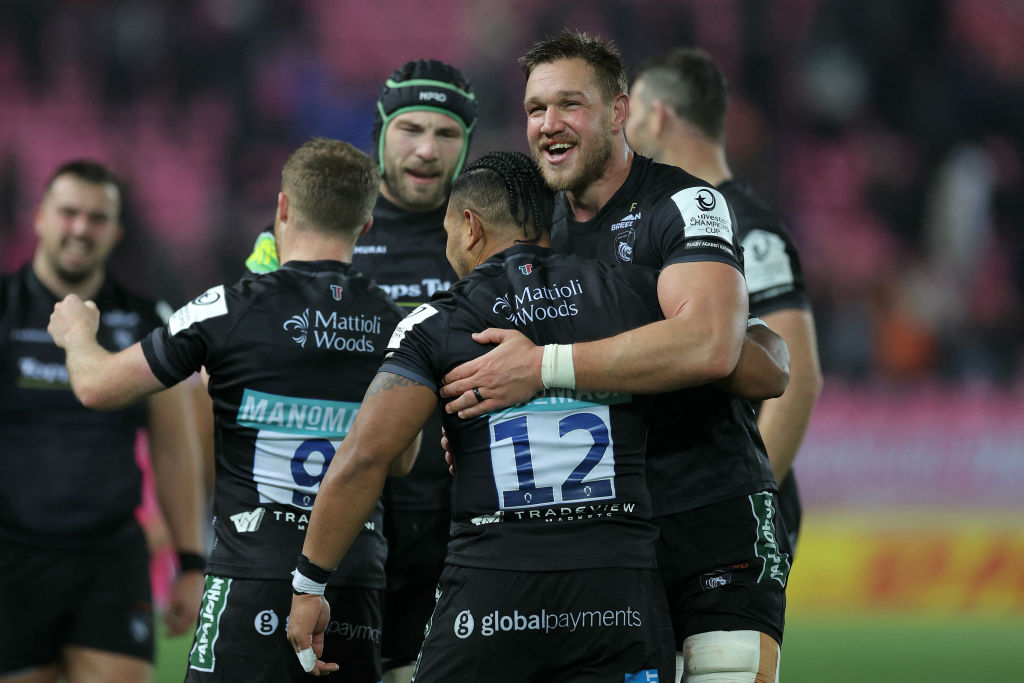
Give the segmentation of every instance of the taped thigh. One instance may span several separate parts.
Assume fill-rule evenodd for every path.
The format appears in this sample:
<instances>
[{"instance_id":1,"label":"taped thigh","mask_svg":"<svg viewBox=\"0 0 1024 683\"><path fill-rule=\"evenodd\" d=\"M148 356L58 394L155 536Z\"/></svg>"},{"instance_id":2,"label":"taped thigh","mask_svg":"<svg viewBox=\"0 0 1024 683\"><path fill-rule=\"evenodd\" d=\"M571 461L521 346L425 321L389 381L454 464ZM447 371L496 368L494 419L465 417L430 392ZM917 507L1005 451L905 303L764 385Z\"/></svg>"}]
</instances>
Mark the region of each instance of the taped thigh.
<instances>
[{"instance_id":1,"label":"taped thigh","mask_svg":"<svg viewBox=\"0 0 1024 683\"><path fill-rule=\"evenodd\" d=\"M778 683L778 668L780 649L775 640L766 634L750 630L740 631L715 631L696 634L685 639L683 653L683 683Z\"/></svg>"}]
</instances>

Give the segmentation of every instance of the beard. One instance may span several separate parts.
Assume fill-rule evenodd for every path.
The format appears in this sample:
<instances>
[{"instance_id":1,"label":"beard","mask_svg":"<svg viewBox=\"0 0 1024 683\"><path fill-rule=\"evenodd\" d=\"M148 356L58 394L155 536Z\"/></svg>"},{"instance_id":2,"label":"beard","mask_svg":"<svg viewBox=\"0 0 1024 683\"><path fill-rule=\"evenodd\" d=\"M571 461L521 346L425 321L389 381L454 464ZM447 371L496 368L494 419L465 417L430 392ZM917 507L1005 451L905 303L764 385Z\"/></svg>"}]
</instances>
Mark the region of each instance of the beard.
<instances>
[{"instance_id":1,"label":"beard","mask_svg":"<svg viewBox=\"0 0 1024 683\"><path fill-rule=\"evenodd\" d=\"M591 185L603 176L613 149L613 137L609 135L595 141L595 145L584 147L578 144L576 149L580 151L578 162L575 169L568 173L557 173L545 163L543 153L539 148L535 148L534 157L547 184L555 191L563 191L573 194L581 194Z\"/></svg>"},{"instance_id":2,"label":"beard","mask_svg":"<svg viewBox=\"0 0 1024 683\"><path fill-rule=\"evenodd\" d=\"M386 161L383 182L390 195L398 200L400 207L406 210L417 212L431 211L444 204L450 192L454 179L450 177L446 181L440 182L432 189L418 188L407 179L397 164L393 166Z\"/></svg>"},{"instance_id":3,"label":"beard","mask_svg":"<svg viewBox=\"0 0 1024 683\"><path fill-rule=\"evenodd\" d=\"M47 258L53 271L61 281L69 285L76 285L82 283L96 272L97 266L93 265L83 264L74 269L70 269L62 265L58 257L54 255L48 255Z\"/></svg>"}]
</instances>

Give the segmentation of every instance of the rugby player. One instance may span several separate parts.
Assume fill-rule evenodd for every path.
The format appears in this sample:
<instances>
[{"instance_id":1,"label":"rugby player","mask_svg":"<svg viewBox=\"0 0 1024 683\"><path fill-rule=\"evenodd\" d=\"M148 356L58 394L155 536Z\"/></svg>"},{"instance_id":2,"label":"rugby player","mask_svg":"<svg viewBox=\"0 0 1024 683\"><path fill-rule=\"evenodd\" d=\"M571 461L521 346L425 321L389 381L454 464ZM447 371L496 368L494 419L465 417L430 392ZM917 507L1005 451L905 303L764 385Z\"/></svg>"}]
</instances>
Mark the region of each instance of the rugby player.
<instances>
[{"instance_id":1,"label":"rugby player","mask_svg":"<svg viewBox=\"0 0 1024 683\"><path fill-rule=\"evenodd\" d=\"M373 210L374 228L355 248L353 264L376 281L399 305L411 311L436 292L446 290L456 278L445 256L444 214L452 181L464 164L477 118L477 104L470 83L456 68L435 60L414 60L393 71L382 86L375 110L372 151L381 170L380 195ZM426 426L421 453L408 477L389 479L384 491L384 533L388 541L387 584L383 638L385 683L408 681L435 601L435 590L443 566L449 532L451 484L439 446L440 416L433 415ZM247 263L251 269L272 270L275 266L272 233L262 233Z\"/></svg>"},{"instance_id":2,"label":"rugby player","mask_svg":"<svg viewBox=\"0 0 1024 683\"><path fill-rule=\"evenodd\" d=\"M642 467L646 422L627 394L559 390L540 394L513 409L468 421L449 414L443 419L455 458L452 535L438 599L413 679L417 682L646 681L669 677L674 666L668 616L654 561L654 536ZM539 343L565 343L635 327L662 317L656 299L656 271L648 268L612 266L598 261L558 255L547 247L552 197L532 160L519 153L490 153L470 165L456 181L445 218L448 256L461 280L400 322L372 390L322 484L295 577L288 638L316 675L338 666L313 658L330 610L319 594L372 506L393 459L438 405L437 389L446 370L487 350L469 336L482 325L518 329Z\"/></svg>"},{"instance_id":3,"label":"rugby player","mask_svg":"<svg viewBox=\"0 0 1024 683\"><path fill-rule=\"evenodd\" d=\"M123 405L176 384L202 366L208 371L216 434L215 543L207 570L206 589L186 676L187 681L302 681L305 676L282 634L290 596L288 581L322 476L347 431L383 355L390 332L402 317L401 309L350 264L355 239L369 228L380 175L370 157L344 142L315 138L291 154L283 169L274 227L281 266L272 273L246 276L233 285L212 287L172 315L167 324L119 353L111 354L96 344L97 306L72 295L56 305L48 328L56 343L66 349L71 386L84 405L102 410ZM335 607L324 645L329 654L347 662L339 680L377 683L381 678L380 643L385 552L380 505L375 501L362 523L353 548L326 590ZM419 443L413 443L391 471L407 472Z\"/></svg>"},{"instance_id":4,"label":"rugby player","mask_svg":"<svg viewBox=\"0 0 1024 683\"><path fill-rule=\"evenodd\" d=\"M733 176L726 157L724 124L728 97L727 80L707 53L697 48L678 48L655 58L640 67L630 91L630 111L625 132L630 148L659 162L682 168L714 185L728 201L736 216L736 226L744 252L744 264L751 314L763 320L785 340L790 353L790 381L783 395L759 405L758 426L780 490L780 509L795 552L801 519L801 507L795 477L791 468L801 444L823 382L821 373L814 322L798 252L780 215L756 196L747 182Z\"/></svg>"},{"instance_id":5,"label":"rugby player","mask_svg":"<svg viewBox=\"0 0 1024 683\"><path fill-rule=\"evenodd\" d=\"M534 45L520 60L527 78L524 101L529 144L548 184L557 190L551 242L555 250L659 269L658 298L666 319L616 336L584 343L539 345L514 330L485 330L473 337L481 343L499 343L498 348L448 373L441 395L454 398L444 409L467 418L520 402L546 388L573 388L584 391L659 392L694 387L675 401L665 402L648 439L647 475L660 537L659 557L672 558L672 565L659 564L669 593L677 647L677 669L685 671L686 680L776 680L784 622L785 594L791 551L778 508L777 486L748 401L723 390L729 388L753 399L780 396L783 386L762 394L733 380L746 376L738 365L749 306L732 212L722 194L705 182L677 168L653 162L629 149L624 133L629 107L625 69L614 46L599 38L567 31Z\"/></svg>"},{"instance_id":6,"label":"rugby player","mask_svg":"<svg viewBox=\"0 0 1024 683\"><path fill-rule=\"evenodd\" d=\"M105 165L79 159L62 165L50 177L33 223L39 242L32 261L0 281L0 533L0 680L26 682L56 681L62 674L71 680L145 681L151 676L154 653L153 612L147 543L133 513L141 498L142 478L134 456L138 429L146 428L158 497L182 566L174 584L165 620L169 634L183 633L195 623L203 583L203 515L198 444L191 438L189 394L180 390L153 397L145 404L101 414L86 409L72 396L62 352L45 331L54 304L68 294L97 301L106 312L98 322L98 339L104 348L119 351L163 323L170 307L137 296L118 283L106 269L107 260L124 231L120 219L123 195L121 181Z\"/></svg>"}]
</instances>

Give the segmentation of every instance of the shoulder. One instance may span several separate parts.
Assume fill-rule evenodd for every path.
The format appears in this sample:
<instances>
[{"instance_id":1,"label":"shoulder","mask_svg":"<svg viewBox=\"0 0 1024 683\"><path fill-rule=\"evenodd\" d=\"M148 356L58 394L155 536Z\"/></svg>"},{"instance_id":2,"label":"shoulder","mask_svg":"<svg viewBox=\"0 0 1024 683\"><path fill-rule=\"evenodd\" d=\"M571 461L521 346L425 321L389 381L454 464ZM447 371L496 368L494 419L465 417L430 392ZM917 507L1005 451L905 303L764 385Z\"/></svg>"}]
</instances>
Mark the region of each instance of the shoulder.
<instances>
[{"instance_id":1,"label":"shoulder","mask_svg":"<svg viewBox=\"0 0 1024 683\"><path fill-rule=\"evenodd\" d=\"M732 180L721 184L718 189L730 204L736 217L738 231L742 237L753 231L760 230L778 234L788 241L788 230L781 215L754 193L748 184L739 180Z\"/></svg>"},{"instance_id":2,"label":"shoulder","mask_svg":"<svg viewBox=\"0 0 1024 683\"><path fill-rule=\"evenodd\" d=\"M371 278L355 267L350 267L345 275L345 286L353 295L369 302L373 302L386 309L397 318L405 317L406 313L391 297L388 293Z\"/></svg>"},{"instance_id":3,"label":"shoulder","mask_svg":"<svg viewBox=\"0 0 1024 683\"><path fill-rule=\"evenodd\" d=\"M638 157L637 163L644 164L641 168L644 187L653 195L670 195L677 191L692 188L712 188L710 184L678 167L653 161L644 157Z\"/></svg>"},{"instance_id":4,"label":"shoulder","mask_svg":"<svg viewBox=\"0 0 1024 683\"><path fill-rule=\"evenodd\" d=\"M647 164L642 176L641 192L644 203L659 211L667 211L673 218L678 212L684 218L694 211L701 212L723 212L728 215L728 203L722 193L705 181L677 167L663 164L641 157Z\"/></svg>"}]
</instances>

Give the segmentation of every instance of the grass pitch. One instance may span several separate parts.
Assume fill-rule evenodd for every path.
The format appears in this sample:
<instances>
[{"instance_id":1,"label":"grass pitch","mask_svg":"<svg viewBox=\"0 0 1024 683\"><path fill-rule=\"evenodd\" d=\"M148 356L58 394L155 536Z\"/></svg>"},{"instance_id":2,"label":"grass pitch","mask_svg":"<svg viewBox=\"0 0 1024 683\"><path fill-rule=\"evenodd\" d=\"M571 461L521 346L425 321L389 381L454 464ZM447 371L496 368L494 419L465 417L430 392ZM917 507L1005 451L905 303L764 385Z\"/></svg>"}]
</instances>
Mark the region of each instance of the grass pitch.
<instances>
[{"instance_id":1,"label":"grass pitch","mask_svg":"<svg viewBox=\"0 0 1024 683\"><path fill-rule=\"evenodd\" d=\"M917 683L958 680L973 683L1009 683L1024 680L1024 614L1014 617L939 616L899 616L822 617L796 614L789 616L781 662L781 683ZM170 639L161 637L158 642L158 664L155 683L178 683L182 681L192 636Z\"/></svg>"}]
</instances>

